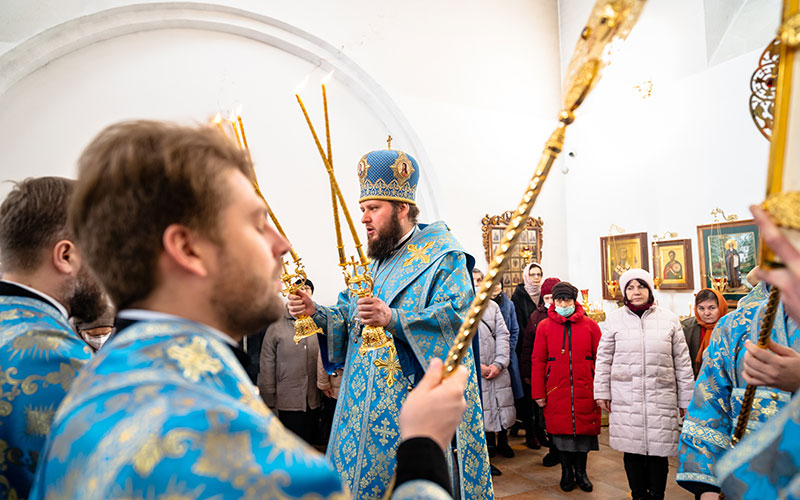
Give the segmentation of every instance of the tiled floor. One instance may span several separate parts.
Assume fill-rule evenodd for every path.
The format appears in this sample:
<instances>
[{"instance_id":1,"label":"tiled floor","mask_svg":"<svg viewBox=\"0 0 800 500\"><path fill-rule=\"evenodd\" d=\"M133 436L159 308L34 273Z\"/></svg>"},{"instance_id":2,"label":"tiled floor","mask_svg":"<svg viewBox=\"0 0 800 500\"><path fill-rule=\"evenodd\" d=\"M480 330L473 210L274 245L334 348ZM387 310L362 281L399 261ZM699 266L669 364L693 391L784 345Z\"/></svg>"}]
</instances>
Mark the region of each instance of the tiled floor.
<instances>
[{"instance_id":1,"label":"tiled floor","mask_svg":"<svg viewBox=\"0 0 800 500\"><path fill-rule=\"evenodd\" d=\"M542 458L547 450L530 450L524 446L524 437L511 438L511 444L517 456L511 459L500 457L493 458L491 462L502 471L503 475L493 477L495 497L514 500L538 499L542 500L576 498L585 498L595 500L622 500L630 498L626 476L623 466L622 454L608 447L607 427L603 427L600 439L600 450L589 454L587 468L588 474L594 485L594 492L586 493L577 488L570 492L563 492L559 486L561 471L560 465L549 468L542 466ZM670 500L693 499L692 495L675 484L676 460L671 457L668 482L665 498Z\"/></svg>"}]
</instances>

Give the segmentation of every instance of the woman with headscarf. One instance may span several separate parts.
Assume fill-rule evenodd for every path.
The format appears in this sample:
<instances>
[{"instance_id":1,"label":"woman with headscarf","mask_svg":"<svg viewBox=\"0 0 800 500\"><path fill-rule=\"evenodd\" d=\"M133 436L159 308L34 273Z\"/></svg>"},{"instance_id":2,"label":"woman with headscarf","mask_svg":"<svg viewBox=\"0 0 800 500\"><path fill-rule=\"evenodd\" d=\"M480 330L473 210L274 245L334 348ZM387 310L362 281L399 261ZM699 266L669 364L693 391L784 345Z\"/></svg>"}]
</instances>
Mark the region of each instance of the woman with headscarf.
<instances>
[{"instance_id":1,"label":"woman with headscarf","mask_svg":"<svg viewBox=\"0 0 800 500\"><path fill-rule=\"evenodd\" d=\"M677 455L680 432L680 421L692 398L694 380L688 348L679 320L673 312L654 305L653 280L649 273L641 269L631 269L621 275L620 284L625 305L609 314L602 327L602 336L597 353L594 395L599 406L609 412L609 443L611 447L624 453L624 464L633 500L642 499L660 500L664 498L668 471L668 457Z\"/></svg>"},{"instance_id":2,"label":"woman with headscarf","mask_svg":"<svg viewBox=\"0 0 800 500\"><path fill-rule=\"evenodd\" d=\"M704 288L695 297L694 316L686 319L681 322L685 337L689 349L695 380L698 376L702 363L702 357L709 344L712 331L717 323L728 311L727 303L722 294L714 289Z\"/></svg>"},{"instance_id":3,"label":"woman with headscarf","mask_svg":"<svg viewBox=\"0 0 800 500\"><path fill-rule=\"evenodd\" d=\"M532 262L525 266L522 273L523 281L516 286L511 299L515 308L519 332L524 332L531 314L536 310L540 300L541 284L543 276L542 268L538 263ZM523 396L515 401L518 423L526 432L526 444L530 449L540 449L540 443L536 433L530 431L536 429L535 420L535 411L533 402L530 398L530 381L522 381ZM515 350L518 360L530 360L522 356L522 343L518 342ZM530 378L530 369L520 371L522 378Z\"/></svg>"},{"instance_id":4,"label":"woman with headscarf","mask_svg":"<svg viewBox=\"0 0 800 500\"><path fill-rule=\"evenodd\" d=\"M553 442L558 448L562 463L561 490L571 491L576 484L584 491L592 491L593 487L586 472L587 457L590 450L599 450L598 439L600 428L601 413L593 398L594 361L601 334L598 324L585 315L584 309L577 301L578 289L569 283L561 282L554 285L552 289L553 304L548 308L548 317L539 323L535 337L532 364L532 396L538 405L544 409L545 421Z\"/></svg>"},{"instance_id":5,"label":"woman with headscarf","mask_svg":"<svg viewBox=\"0 0 800 500\"><path fill-rule=\"evenodd\" d=\"M511 299L515 306L518 323L520 331L524 331L527 325L530 315L537 307L539 303L543 273L542 267L537 262L531 262L525 266L522 273L523 283L518 284L513 293Z\"/></svg>"}]
</instances>

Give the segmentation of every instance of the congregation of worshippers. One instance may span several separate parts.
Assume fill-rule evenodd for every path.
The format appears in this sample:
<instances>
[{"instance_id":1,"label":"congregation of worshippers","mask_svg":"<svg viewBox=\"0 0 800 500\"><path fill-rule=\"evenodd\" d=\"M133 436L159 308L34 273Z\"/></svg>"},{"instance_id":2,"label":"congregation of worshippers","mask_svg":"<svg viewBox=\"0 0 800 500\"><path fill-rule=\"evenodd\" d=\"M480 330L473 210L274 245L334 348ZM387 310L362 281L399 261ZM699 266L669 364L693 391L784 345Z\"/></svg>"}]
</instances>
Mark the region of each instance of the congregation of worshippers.
<instances>
[{"instance_id":1,"label":"congregation of worshippers","mask_svg":"<svg viewBox=\"0 0 800 500\"><path fill-rule=\"evenodd\" d=\"M159 4L104 8L104 1L70 17L60 10L34 27L24 6L0 6L0 13L21 18L16 48L0 55L0 131L22 111L15 103L42 102L42 117L69 131L66 108L80 103L79 94L137 87L195 110L141 112L136 101L87 108L86 124L44 149L20 130L4 136L0 227L0 499L462 499L525 498L740 499L800 498L800 251L782 221L762 201L771 123L747 105L723 121L688 125L672 114L685 99L675 77L656 71L624 96L598 89L596 108L559 114L560 76L547 83L517 63L497 62L497 52L557 68L568 63L574 38L560 30L584 22L593 1L551 0L515 6L473 6L460 27L446 15L462 5L451 0L440 14L415 4L410 11L429 14L444 33L421 32L422 45L407 50L421 60L443 35L467 40L478 26L486 31L488 53L429 69L436 76L454 68L482 78L478 89L460 79L422 82L413 65L376 63L403 38L379 6L364 6L340 35L328 30L324 5L311 22L293 7L196 6ZM702 0L678 0L683 7L704 10L702 71L662 57L663 64L725 86L770 63L771 39L752 34L744 46L718 34L753 29L770 16ZM225 78L199 78L197 52L238 61L260 54L275 70L269 88L300 79L289 107L272 101L270 123L255 111L265 98L254 75L231 65ZM541 176L535 161L553 127L572 124L580 125L522 216L518 198ZM696 166L655 135L685 143L701 128L721 144L719 161L698 151ZM658 36L644 32L608 71L608 88L631 76L614 75ZM214 23L242 23L271 34L219 40ZM68 82L77 69L109 85L63 85L72 99L51 90L54 81ZM22 57L53 42L45 26L74 43L43 58ZM155 67L186 87L151 88L132 75L156 74ZM506 85L469 69L483 64L512 71ZM664 6L647 5L642 22L666 26ZM504 118L510 109L531 111L544 126ZM541 90L506 102L501 94L533 84ZM132 26L113 35L103 30L113 15ZM755 165L756 177L730 166L738 155ZM722 90L708 100L726 108L732 97ZM635 129L616 113L633 115L648 125ZM530 51L537 43L557 52L555 59ZM526 41L517 49L501 44L503 35ZM297 26L341 42L329 46ZM471 105L444 105L463 92ZM660 41L659 55L682 50ZM358 67L348 54L374 71L374 79ZM784 178L797 179L797 165L789 165ZM150 15L166 25L136 24ZM202 99L185 88L212 89Z\"/></svg>"}]
</instances>

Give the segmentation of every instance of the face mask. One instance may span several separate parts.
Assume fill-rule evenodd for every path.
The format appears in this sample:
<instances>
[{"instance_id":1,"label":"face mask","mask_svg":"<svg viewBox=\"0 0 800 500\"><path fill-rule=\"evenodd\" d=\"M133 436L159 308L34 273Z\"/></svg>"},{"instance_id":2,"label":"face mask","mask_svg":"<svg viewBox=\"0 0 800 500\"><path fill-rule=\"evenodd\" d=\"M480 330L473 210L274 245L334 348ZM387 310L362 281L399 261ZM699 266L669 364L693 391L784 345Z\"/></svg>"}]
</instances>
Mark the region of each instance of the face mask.
<instances>
[{"instance_id":1,"label":"face mask","mask_svg":"<svg viewBox=\"0 0 800 500\"><path fill-rule=\"evenodd\" d=\"M575 311L575 307L576 306L572 305L567 307L562 307L556 306L555 308L555 312L565 318L571 316Z\"/></svg>"},{"instance_id":2,"label":"face mask","mask_svg":"<svg viewBox=\"0 0 800 500\"><path fill-rule=\"evenodd\" d=\"M91 336L87 335L85 338L86 343L90 345L95 351L99 350L109 337L110 333L105 335L99 336Z\"/></svg>"}]
</instances>

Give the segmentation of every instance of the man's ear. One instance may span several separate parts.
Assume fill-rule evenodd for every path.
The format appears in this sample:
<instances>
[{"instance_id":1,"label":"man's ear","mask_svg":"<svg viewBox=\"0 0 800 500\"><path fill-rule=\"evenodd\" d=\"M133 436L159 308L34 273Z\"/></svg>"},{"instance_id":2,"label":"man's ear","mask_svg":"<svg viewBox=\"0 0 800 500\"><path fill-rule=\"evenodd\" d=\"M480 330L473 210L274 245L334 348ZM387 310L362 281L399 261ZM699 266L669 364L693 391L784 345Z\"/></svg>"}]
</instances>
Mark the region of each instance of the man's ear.
<instances>
[{"instance_id":1,"label":"man's ear","mask_svg":"<svg viewBox=\"0 0 800 500\"><path fill-rule=\"evenodd\" d=\"M81 265L81 259L74 242L64 239L59 241L52 247L51 257L53 265L60 273L72 276L76 276Z\"/></svg>"},{"instance_id":2,"label":"man's ear","mask_svg":"<svg viewBox=\"0 0 800 500\"><path fill-rule=\"evenodd\" d=\"M162 244L167 257L176 266L188 272L197 276L204 277L208 276L208 263L206 260L208 256L206 249L209 243L207 239L200 236L197 232L190 229L185 226L177 224L172 224L166 228L162 236Z\"/></svg>"}]
</instances>

